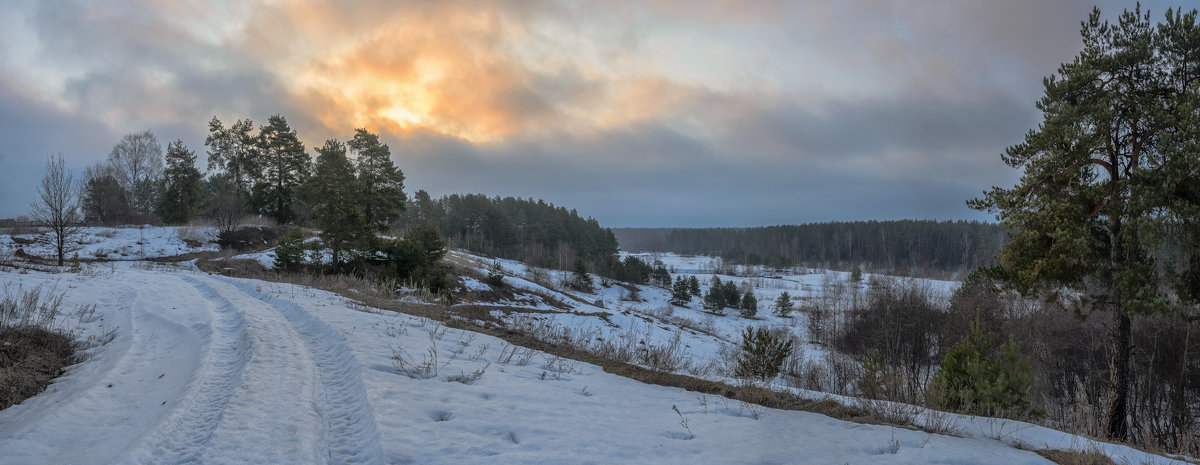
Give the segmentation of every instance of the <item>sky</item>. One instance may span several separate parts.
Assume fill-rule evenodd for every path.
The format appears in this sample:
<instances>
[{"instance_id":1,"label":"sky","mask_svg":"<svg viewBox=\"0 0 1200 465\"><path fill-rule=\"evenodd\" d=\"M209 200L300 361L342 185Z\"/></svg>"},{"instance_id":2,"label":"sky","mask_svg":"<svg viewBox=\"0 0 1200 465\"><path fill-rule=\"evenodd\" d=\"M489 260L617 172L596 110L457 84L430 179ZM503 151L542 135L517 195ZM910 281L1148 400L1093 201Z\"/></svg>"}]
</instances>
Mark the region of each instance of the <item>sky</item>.
<instances>
[{"instance_id":1,"label":"sky","mask_svg":"<svg viewBox=\"0 0 1200 465\"><path fill-rule=\"evenodd\" d=\"M83 168L103 160L123 134L152 130L162 145L177 138L199 155L199 168L205 169L207 124L214 115L227 125L243 117L262 125L272 114L284 115L311 152L328 138L349 139L359 126L381 135L406 177L406 192L424 189L434 196L457 193L541 198L595 218L606 227L733 227L876 219L993 219L964 205L992 185L1014 185L1020 173L1002 163L1000 154L1038 124L1042 79L1080 51L1079 25L1096 3L1085 1L759 1L699 0L599 1L515 0L511 1L161 0L56 1L6 0L0 4L0 218L27 214L48 156L61 154L78 178ZM1134 3L1105 1L1097 5L1109 20ZM1143 2L1157 22L1172 3Z\"/></svg>"}]
</instances>

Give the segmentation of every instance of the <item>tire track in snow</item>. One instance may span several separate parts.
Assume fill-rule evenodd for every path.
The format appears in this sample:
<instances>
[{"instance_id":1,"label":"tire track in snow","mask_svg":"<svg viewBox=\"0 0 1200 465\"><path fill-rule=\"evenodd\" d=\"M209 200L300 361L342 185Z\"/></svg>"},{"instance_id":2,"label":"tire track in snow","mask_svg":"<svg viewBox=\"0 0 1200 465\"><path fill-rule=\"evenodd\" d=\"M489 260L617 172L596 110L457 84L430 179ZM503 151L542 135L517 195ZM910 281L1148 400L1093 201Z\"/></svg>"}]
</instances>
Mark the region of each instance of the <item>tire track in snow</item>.
<instances>
[{"instance_id":1,"label":"tire track in snow","mask_svg":"<svg viewBox=\"0 0 1200 465\"><path fill-rule=\"evenodd\" d=\"M158 435L158 442L148 456L139 461L147 463L199 463L224 415L227 405L237 389L243 383L245 368L253 349L244 314L211 287L189 276L180 276L212 304L215 313L211 330L209 347L203 371L198 382Z\"/></svg>"},{"instance_id":2,"label":"tire track in snow","mask_svg":"<svg viewBox=\"0 0 1200 465\"><path fill-rule=\"evenodd\" d=\"M376 464L384 461L378 428L371 405L367 398L365 385L362 379L361 366L344 336L338 331L290 301L263 294L250 282L224 278L216 278L237 288L244 293L266 304L280 313L298 334L308 349L316 368L322 401L315 406L323 424L321 448L330 464Z\"/></svg>"}]
</instances>

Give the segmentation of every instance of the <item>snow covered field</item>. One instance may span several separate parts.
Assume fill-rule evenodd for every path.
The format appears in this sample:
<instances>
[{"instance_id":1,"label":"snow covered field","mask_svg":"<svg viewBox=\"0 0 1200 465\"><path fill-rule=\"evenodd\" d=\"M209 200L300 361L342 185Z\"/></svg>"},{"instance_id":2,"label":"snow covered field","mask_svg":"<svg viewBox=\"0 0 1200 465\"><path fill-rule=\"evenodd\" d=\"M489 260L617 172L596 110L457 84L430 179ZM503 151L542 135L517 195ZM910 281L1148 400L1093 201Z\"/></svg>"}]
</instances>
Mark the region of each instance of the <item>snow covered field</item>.
<instances>
[{"instance_id":1,"label":"snow covered field","mask_svg":"<svg viewBox=\"0 0 1200 465\"><path fill-rule=\"evenodd\" d=\"M622 285L603 286L598 283L593 293L574 292L559 284L572 278L570 272L550 270L534 270L519 262L508 260L496 260L507 273L505 283L515 289L548 296L571 305L565 310L532 296L505 302L479 302L486 305L522 308L555 313L551 315L512 314L500 311L493 312L496 316L511 321L515 319L538 320L537 324L569 328L603 339L622 334L635 333L649 345L662 346L670 343L678 334L688 359L697 365L718 359L723 349L728 352L740 343L741 333L746 327L763 325L785 329L794 334L801 343L799 349L810 359L823 360L828 351L822 346L810 343L807 316L798 310L785 317L773 315L773 303L782 293L788 292L796 308L822 298L831 286L842 286L844 294L834 306L849 305L852 293L865 295L871 275L865 273L862 282L850 282L850 273L825 270L806 270L802 273L782 272L761 276L741 270L746 276L716 274L710 257L689 257L672 254L633 254L649 263L659 262L672 271L672 276L697 277L702 293L708 290L710 281L714 276L752 290L758 301L758 314L753 318L744 318L731 308L723 315L715 315L703 309L701 297L694 297L687 307L671 306L669 290L647 285L633 286L638 289L638 300L631 300L631 292ZM947 297L958 287L958 282L915 279L916 284L929 287L931 294ZM456 250L450 254L457 262L470 264L478 271L485 274L491 261ZM549 283L535 283L532 274L543 274Z\"/></svg>"},{"instance_id":2,"label":"snow covered field","mask_svg":"<svg viewBox=\"0 0 1200 465\"><path fill-rule=\"evenodd\" d=\"M66 254L68 258L76 254L82 260L132 260L173 256L202 251L216 251L220 249L215 242L218 230L213 227L166 227L143 226L114 228L106 227L91 227L81 228L78 250ZM49 259L55 257L55 250L49 242L41 239L35 234L9 235L0 233L0 256L14 255L20 249L26 254Z\"/></svg>"},{"instance_id":3,"label":"snow covered field","mask_svg":"<svg viewBox=\"0 0 1200 465\"><path fill-rule=\"evenodd\" d=\"M849 423L813 413L771 409L681 389L646 384L607 373L593 365L521 348L487 335L454 329L423 318L374 309L331 293L294 285L212 276L188 266L129 262L103 266L84 264L80 274L0 270L0 290L13 294L36 287L65 296L57 325L93 342L86 361L72 367L44 393L0 413L0 464L61 463L777 463L906 463L1007 464L1050 463L1027 449L1095 447L1090 440L1019 422L952 415L959 437L884 426ZM825 280L842 278L821 273L779 277L779 283L759 280L760 320L749 321L733 315L714 317L698 310L675 308L668 315L665 290L642 286L643 302L621 301L624 289L616 285L588 295L550 289L527 278L563 279L556 272L535 272L516 262L500 262L510 274L505 283L527 293L501 305L554 313L493 312L515 324L547 324L600 338L632 334L650 344L668 342L677 335L696 362L717 356L746 324L771 324L804 331L792 318L773 317L765 307L784 289L802 299ZM1120 463L1173 463L1120 446L1099 445ZM491 261L455 251L451 259L485 268ZM659 257L682 272L692 257ZM488 292L488 285L472 278L462 283L467 291ZM679 319L689 319L697 329L679 326ZM707 284L702 266L691 270ZM954 283L932 283L948 292Z\"/></svg>"}]
</instances>

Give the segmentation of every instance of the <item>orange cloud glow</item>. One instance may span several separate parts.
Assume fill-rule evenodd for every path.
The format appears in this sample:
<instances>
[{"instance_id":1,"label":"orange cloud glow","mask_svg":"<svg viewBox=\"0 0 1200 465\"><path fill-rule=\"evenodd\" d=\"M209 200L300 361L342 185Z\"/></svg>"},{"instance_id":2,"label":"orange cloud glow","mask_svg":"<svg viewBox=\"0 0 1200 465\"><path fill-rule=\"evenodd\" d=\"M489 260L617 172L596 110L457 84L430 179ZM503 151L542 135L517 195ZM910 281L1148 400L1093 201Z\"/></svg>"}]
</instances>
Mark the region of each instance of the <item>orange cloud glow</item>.
<instances>
[{"instance_id":1,"label":"orange cloud glow","mask_svg":"<svg viewBox=\"0 0 1200 465\"><path fill-rule=\"evenodd\" d=\"M533 49L542 51L530 61L525 45L541 36L530 32L529 18L512 18L522 12L503 11L491 6L444 3L383 7L344 13L334 4L319 2L285 2L255 15L246 29L245 46L255 56L268 59L293 98L322 125L339 134L360 126L402 135L417 131L433 131L477 143L487 143L527 134L550 132L584 132L626 124L658 115L678 99L683 89L661 78L620 76L600 69L557 44L538 43ZM275 37L304 38L301 43L279 41Z\"/></svg>"}]
</instances>

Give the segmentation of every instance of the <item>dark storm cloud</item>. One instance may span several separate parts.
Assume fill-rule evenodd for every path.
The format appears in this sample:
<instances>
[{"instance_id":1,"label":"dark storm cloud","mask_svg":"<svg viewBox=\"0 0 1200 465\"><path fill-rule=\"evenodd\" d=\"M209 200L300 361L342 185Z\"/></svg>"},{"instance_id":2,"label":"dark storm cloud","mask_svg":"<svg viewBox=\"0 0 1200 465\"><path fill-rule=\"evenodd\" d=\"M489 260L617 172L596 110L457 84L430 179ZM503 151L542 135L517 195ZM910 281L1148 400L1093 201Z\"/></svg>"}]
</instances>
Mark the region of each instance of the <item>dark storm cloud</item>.
<instances>
[{"instance_id":1,"label":"dark storm cloud","mask_svg":"<svg viewBox=\"0 0 1200 465\"><path fill-rule=\"evenodd\" d=\"M864 157L899 149L928 154L946 154L983 147L1002 147L1013 142L1013 135L1020 135L1036 121L1036 113L1031 102L1021 101L1009 95L981 95L976 100L952 101L935 94L908 94L854 102L836 101L814 106L802 106L793 102L778 103L742 119L726 130L727 136L741 145L748 145L758 150L783 156L793 155L816 160L843 160L849 157Z\"/></svg>"},{"instance_id":2,"label":"dark storm cloud","mask_svg":"<svg viewBox=\"0 0 1200 465\"><path fill-rule=\"evenodd\" d=\"M1024 130L1020 123L1008 123L1007 135L954 131L931 123L923 138L910 136L912 122L883 112L867 121L847 114L873 114L871 109L885 107L865 103L861 108L845 108L819 116L798 107L776 108L747 118L746 125L757 125L753 131L741 127L729 130L730 138L716 142L660 125L647 125L585 138L561 135L552 141L481 149L454 139L426 136L417 144L392 140L393 151L409 177L410 190L425 189L436 195L460 192L480 192L490 195L543 198L592 216L609 226L737 226L856 219L930 218L935 219L986 218L966 208L964 200L978 195L988 181L1011 182L1016 175L999 161L1002 146L1019 141ZM931 103L922 120L982 124L994 122L990 113L971 107L938 106ZM802 132L793 124L777 124L782 120L810 126ZM1014 109L1020 121L1030 116ZM849 158L860 158L863 163L847 164ZM878 156L882 153L896 153L895 157Z\"/></svg>"},{"instance_id":3,"label":"dark storm cloud","mask_svg":"<svg viewBox=\"0 0 1200 465\"><path fill-rule=\"evenodd\" d=\"M58 110L50 103L31 98L0 76L0 180L0 217L10 217L25 214L32 200L48 156L62 154L69 168L78 170L104 154L114 136L107 128L87 118Z\"/></svg>"}]
</instances>

